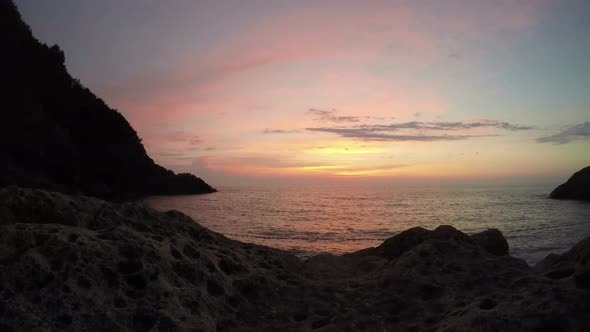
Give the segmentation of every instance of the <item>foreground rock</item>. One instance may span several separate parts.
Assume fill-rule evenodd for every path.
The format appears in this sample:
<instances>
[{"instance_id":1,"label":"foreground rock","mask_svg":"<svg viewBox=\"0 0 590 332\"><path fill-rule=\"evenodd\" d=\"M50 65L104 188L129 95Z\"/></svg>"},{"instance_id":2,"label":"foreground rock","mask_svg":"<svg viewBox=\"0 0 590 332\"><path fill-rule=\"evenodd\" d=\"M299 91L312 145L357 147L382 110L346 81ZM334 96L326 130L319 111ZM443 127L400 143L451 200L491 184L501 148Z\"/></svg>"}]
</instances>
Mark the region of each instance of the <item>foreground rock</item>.
<instances>
[{"instance_id":1,"label":"foreground rock","mask_svg":"<svg viewBox=\"0 0 590 332\"><path fill-rule=\"evenodd\" d=\"M569 199L590 200L590 166L589 166L577 172L566 182L562 184L552 191L549 198L558 199Z\"/></svg>"},{"instance_id":2,"label":"foreground rock","mask_svg":"<svg viewBox=\"0 0 590 332\"><path fill-rule=\"evenodd\" d=\"M12 187L0 191L0 331L48 331L61 329L72 331L230 331L234 330L255 331L398 331L584 331L590 324L590 293L588 289L588 265L590 261L590 239L584 240L567 254L551 256L532 269L524 261L508 256L506 240L495 230L469 236L449 226L441 226L432 231L416 227L392 237L379 246L343 256L321 255L302 261L287 252L231 240L204 228L183 214L173 211L163 213L135 204L114 204L95 199Z\"/></svg>"}]
</instances>

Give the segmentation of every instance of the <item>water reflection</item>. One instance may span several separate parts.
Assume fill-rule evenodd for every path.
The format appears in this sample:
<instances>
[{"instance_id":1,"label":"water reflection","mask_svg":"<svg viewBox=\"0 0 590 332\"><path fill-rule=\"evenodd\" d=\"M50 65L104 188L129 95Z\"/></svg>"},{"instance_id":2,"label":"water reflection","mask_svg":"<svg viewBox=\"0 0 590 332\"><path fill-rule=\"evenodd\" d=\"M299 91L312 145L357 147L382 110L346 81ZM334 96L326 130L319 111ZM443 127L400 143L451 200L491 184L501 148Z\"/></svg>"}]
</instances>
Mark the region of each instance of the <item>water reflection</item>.
<instances>
[{"instance_id":1,"label":"water reflection","mask_svg":"<svg viewBox=\"0 0 590 332\"><path fill-rule=\"evenodd\" d=\"M177 209L189 215L203 225L232 238L293 251L303 257L322 252L341 254L380 244L383 240L407 228L420 226L431 229L441 224L450 224L465 232L475 232L490 228L498 228L506 235L511 248L511 254L525 259L530 262L536 262L550 252L562 251L584 237L590 235L590 204L583 202L549 200L545 198L551 188L547 186L462 188L456 189L441 188L345 187L300 187L265 188L261 187L224 188L218 193L200 196L151 197L147 201L149 205L162 210Z\"/></svg>"}]
</instances>

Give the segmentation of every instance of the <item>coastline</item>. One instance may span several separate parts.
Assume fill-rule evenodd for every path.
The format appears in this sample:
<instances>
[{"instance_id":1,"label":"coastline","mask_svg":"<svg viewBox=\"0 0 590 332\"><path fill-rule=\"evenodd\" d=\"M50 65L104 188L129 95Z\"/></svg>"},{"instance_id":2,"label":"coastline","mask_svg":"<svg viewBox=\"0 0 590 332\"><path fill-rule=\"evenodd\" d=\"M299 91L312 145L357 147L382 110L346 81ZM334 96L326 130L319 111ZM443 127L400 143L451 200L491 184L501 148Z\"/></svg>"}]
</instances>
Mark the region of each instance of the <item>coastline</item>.
<instances>
[{"instance_id":1,"label":"coastline","mask_svg":"<svg viewBox=\"0 0 590 332\"><path fill-rule=\"evenodd\" d=\"M588 164L585 146L563 149L556 146L590 138L590 122L581 122L575 93L560 90L560 64L584 65L568 56L540 71L538 57L537 46L554 45L562 55L580 54L580 48L570 48L552 33L536 46L522 39L514 54L484 32L507 21L492 12L470 30L457 23L456 11L462 18L483 18L477 7L439 10L434 4L375 7L311 4L219 4L134 6L70 2L68 6L20 2L45 40L60 42L76 55L74 73L124 111L114 109L68 72L63 48L37 40L13 0L0 0L3 76L0 169L0 331L415 331L587 331L590 324L590 237L581 238L590 231L590 165L551 191L478 191L472 181L515 186L517 181L552 181L567 169ZM218 190L191 173L178 173L161 165L229 183L251 182L256 185L287 183L309 186L298 191L241 192L237 200L223 200L233 191L210 195ZM575 23L579 10L538 30L541 38L548 31L569 32L575 42L579 27L568 31L563 23ZM469 47L483 45L498 59L481 68L461 65L464 52L468 63L482 63ZM423 53L441 64L451 75L412 66L407 60ZM175 207L157 209L147 202L157 195L194 195L210 205L194 205L193 196L165 196ZM536 79L547 74L558 85L541 101ZM333 185L370 181L386 191L372 192L354 186L339 193ZM501 85L477 84L477 75L497 68ZM501 60L508 55L523 61L516 71ZM483 32L474 46L460 41L472 39L473 31ZM324 191L313 192L321 179L332 183ZM527 35L534 37L534 19L526 20ZM441 44L430 52L419 51L430 42ZM539 143L554 143L555 147L536 151ZM452 184L465 190L436 192ZM316 253L302 259L292 249ZM405 71L411 83L397 86ZM445 57L449 40L455 50ZM300 22L319 20L302 29ZM552 124L558 109L561 123ZM449 83L440 77L460 77ZM564 250L546 256L548 249ZM377 26L364 26L377 18Z\"/></svg>"},{"instance_id":2,"label":"coastline","mask_svg":"<svg viewBox=\"0 0 590 332\"><path fill-rule=\"evenodd\" d=\"M229 239L203 227L178 211L159 212L135 203L111 203L97 199L36 190L11 187L0 190L0 226L2 230L2 313L0 323L4 330L96 329L123 330L249 330L316 330L320 331L404 329L425 330L534 330L538 328L566 326L578 331L590 321L589 268L590 242L587 238L565 255L553 255L534 267L508 255L506 240L498 231L489 231L469 236L449 226L441 226L433 230L413 228L388 239L380 246L341 256L319 255L303 261L284 251Z\"/></svg>"},{"instance_id":3,"label":"coastline","mask_svg":"<svg viewBox=\"0 0 590 332\"><path fill-rule=\"evenodd\" d=\"M468 234L480 232L490 227L500 229L510 244L511 254L532 264L541 260L549 253L564 252L584 237L590 235L590 210L584 201L547 200L546 195L554 186L542 184L521 186L448 186L444 188L431 187L359 186L352 188L348 186L251 186L247 185L222 187L223 192L210 196L167 196L153 197L148 200L151 207L161 211L176 209L188 215L203 225L236 240L255 243L290 251L303 258L324 252L340 255L378 245L386 239L406 229L416 226L432 229L443 223L450 224Z\"/></svg>"}]
</instances>

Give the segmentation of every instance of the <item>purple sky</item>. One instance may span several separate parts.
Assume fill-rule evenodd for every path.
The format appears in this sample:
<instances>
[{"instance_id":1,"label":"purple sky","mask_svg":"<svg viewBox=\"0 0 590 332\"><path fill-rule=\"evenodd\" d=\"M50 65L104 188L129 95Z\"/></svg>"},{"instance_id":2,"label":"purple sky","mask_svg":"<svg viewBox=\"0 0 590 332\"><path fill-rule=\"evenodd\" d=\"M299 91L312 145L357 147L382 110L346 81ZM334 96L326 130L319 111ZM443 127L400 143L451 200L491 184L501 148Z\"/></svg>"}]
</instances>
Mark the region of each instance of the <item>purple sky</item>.
<instances>
[{"instance_id":1,"label":"purple sky","mask_svg":"<svg viewBox=\"0 0 590 332\"><path fill-rule=\"evenodd\" d=\"M177 171L192 171L215 185L249 179L326 179L342 181L375 180L467 179L564 177L590 163L590 6L588 1L168 1L48 1L16 0L17 5L40 41L59 44L65 51L67 68L106 102L123 113L140 134L150 155L158 162Z\"/></svg>"}]
</instances>

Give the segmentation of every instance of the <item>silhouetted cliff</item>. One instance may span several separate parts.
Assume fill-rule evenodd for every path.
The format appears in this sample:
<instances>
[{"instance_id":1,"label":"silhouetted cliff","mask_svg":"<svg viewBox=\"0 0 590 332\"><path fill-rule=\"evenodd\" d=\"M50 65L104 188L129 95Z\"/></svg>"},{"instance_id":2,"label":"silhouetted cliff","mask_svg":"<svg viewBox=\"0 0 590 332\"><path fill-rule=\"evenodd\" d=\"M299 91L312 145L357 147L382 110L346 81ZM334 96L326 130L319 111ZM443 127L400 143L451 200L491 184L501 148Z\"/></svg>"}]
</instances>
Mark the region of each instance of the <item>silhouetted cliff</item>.
<instances>
[{"instance_id":1,"label":"silhouetted cliff","mask_svg":"<svg viewBox=\"0 0 590 332\"><path fill-rule=\"evenodd\" d=\"M550 198L557 199L569 199L590 200L590 166L589 166L573 174L568 181L562 184L553 190L550 195Z\"/></svg>"},{"instance_id":2,"label":"silhouetted cliff","mask_svg":"<svg viewBox=\"0 0 590 332\"><path fill-rule=\"evenodd\" d=\"M43 188L113 199L127 199L145 195L206 193L216 191L199 178L189 174L176 174L156 164L147 154L136 132L119 112L110 108L99 98L69 75L64 64L65 59L63 51L57 45L47 46L34 38L28 25L24 23L13 2L9 0L0 0L0 37L3 45L0 55L2 94L0 102L0 186L15 185Z\"/></svg>"}]
</instances>

